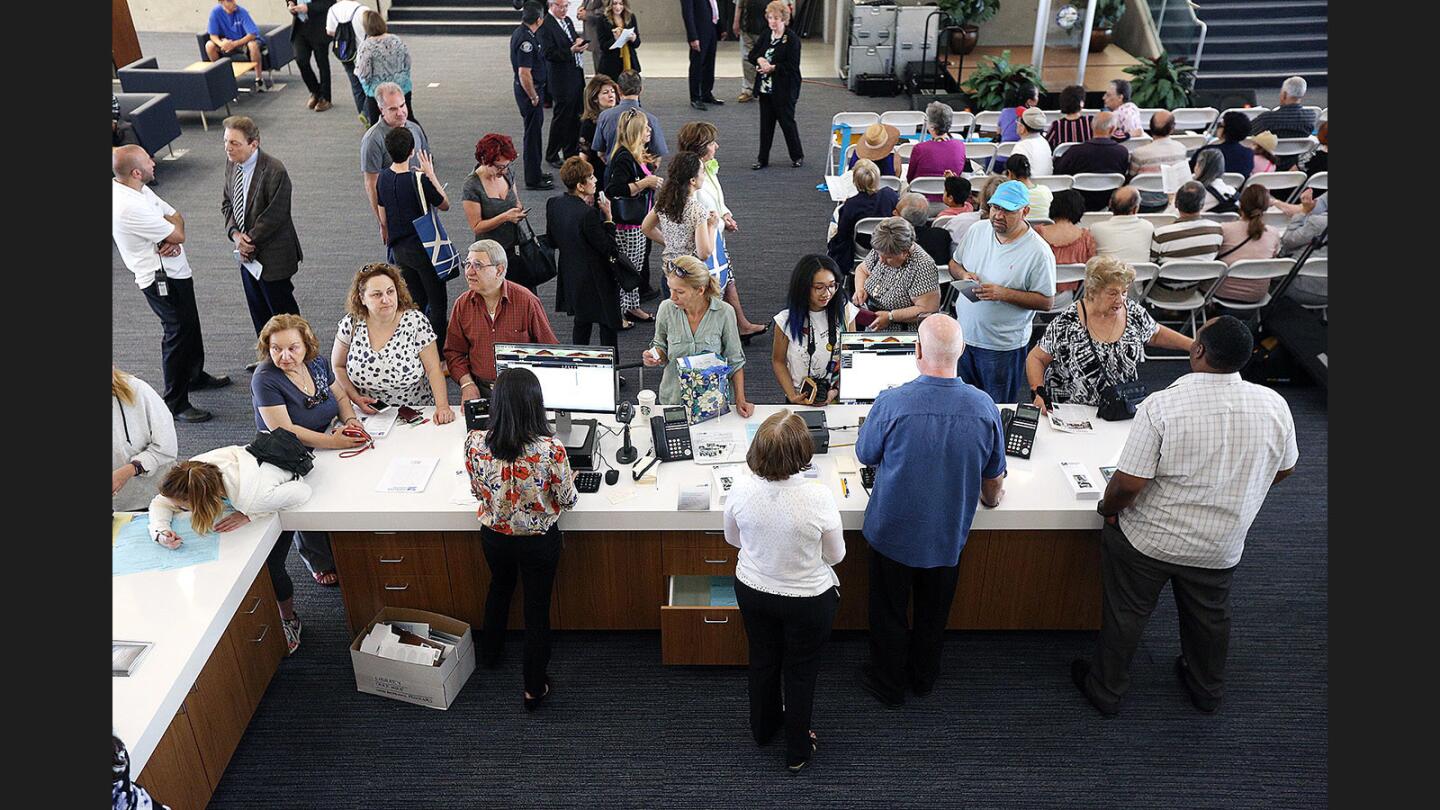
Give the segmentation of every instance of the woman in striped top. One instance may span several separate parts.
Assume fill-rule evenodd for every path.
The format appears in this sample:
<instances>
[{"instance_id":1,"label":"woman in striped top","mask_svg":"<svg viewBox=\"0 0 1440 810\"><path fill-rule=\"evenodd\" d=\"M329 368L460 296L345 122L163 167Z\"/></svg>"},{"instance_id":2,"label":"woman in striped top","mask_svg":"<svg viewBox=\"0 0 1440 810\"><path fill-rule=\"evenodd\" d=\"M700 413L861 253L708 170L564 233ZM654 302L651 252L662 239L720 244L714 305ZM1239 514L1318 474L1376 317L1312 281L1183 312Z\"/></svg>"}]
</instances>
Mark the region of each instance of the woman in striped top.
<instances>
[{"instance_id":1,"label":"woman in striped top","mask_svg":"<svg viewBox=\"0 0 1440 810\"><path fill-rule=\"evenodd\" d=\"M1061 116L1051 124L1045 136L1052 150L1062 143L1084 143L1092 138L1091 117L1081 115L1085 94L1084 86L1072 85L1062 90L1059 100Z\"/></svg>"}]
</instances>

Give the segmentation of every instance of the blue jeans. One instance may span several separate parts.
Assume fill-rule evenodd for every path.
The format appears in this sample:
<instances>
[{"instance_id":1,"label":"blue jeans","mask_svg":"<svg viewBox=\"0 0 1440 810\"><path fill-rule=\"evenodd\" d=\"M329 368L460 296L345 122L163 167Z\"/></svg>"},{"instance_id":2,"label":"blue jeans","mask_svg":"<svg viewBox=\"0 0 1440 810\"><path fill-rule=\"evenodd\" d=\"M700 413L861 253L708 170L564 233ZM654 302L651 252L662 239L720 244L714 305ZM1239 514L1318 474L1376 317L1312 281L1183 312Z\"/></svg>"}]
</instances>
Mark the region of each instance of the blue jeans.
<instances>
[{"instance_id":1,"label":"blue jeans","mask_svg":"<svg viewBox=\"0 0 1440 810\"><path fill-rule=\"evenodd\" d=\"M958 372L961 379L985 392L998 404L1029 402L1031 397L1021 395L1026 387L1025 366L1026 351L1024 347L1006 351L997 351L967 345L958 363Z\"/></svg>"}]
</instances>

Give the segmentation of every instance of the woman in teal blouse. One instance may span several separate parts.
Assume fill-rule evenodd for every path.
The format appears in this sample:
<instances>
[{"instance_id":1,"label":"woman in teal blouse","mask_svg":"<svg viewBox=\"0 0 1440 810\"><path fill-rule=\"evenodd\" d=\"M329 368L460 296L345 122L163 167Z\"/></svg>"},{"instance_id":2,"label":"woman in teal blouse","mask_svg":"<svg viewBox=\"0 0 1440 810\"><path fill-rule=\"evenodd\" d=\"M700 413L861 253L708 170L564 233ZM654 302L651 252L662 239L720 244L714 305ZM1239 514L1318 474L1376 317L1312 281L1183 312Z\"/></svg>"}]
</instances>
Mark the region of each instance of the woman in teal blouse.
<instances>
[{"instance_id":1,"label":"woman in teal blouse","mask_svg":"<svg viewBox=\"0 0 1440 810\"><path fill-rule=\"evenodd\" d=\"M676 362L679 358L712 352L724 358L731 368L730 387L736 410L743 419L753 414L753 406L745 397L743 366L746 361L733 308L721 299L721 291L716 280L702 261L692 256L680 256L673 260L669 272L671 298L662 302L655 316L655 331L651 346L641 357L648 367L665 366L658 394L658 403L673 405L681 402Z\"/></svg>"}]
</instances>

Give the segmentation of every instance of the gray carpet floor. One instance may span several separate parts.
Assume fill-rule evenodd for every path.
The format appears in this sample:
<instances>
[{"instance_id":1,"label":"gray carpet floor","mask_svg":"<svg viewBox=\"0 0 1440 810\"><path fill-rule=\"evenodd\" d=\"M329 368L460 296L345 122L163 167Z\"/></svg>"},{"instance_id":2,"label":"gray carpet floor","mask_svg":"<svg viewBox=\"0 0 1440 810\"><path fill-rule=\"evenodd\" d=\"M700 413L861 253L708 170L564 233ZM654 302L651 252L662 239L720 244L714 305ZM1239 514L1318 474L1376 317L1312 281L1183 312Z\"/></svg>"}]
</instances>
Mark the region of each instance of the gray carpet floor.
<instances>
[{"instance_id":1,"label":"gray carpet floor","mask_svg":"<svg viewBox=\"0 0 1440 810\"><path fill-rule=\"evenodd\" d=\"M859 688L854 671L867 653L863 634L839 633L825 651L814 718L822 745L810 771L795 779L784 772L782 747L757 748L749 738L743 669L660 667L657 633L558 633L551 671L557 692L540 713L521 710L518 636L500 671L477 671L448 712L435 712L356 692L347 651L348 637L338 592L315 585L292 554L297 606L307 623L302 649L283 663L212 800L212 807L825 806L1317 806L1328 791L1327 406L1323 390L1281 388L1296 417L1301 455L1296 474L1273 491L1252 528L1232 592L1233 625L1226 704L1216 716L1199 716L1184 699L1170 672L1178 642L1174 604L1164 597L1132 666L1134 686L1119 718L1101 719L1068 684L1068 662L1092 649L1093 633L954 632L948 636L942 678L933 695L894 711L881 707ZM329 350L350 273L385 254L364 197L358 165L359 123L350 112L345 76L335 66L335 109L320 115L307 110L300 76L279 74L289 87L231 105L260 122L263 148L286 163L293 183L295 219L307 259L295 280L300 306ZM834 78L805 84L798 111L808 166L793 171L778 150L770 171L751 172L759 110L732 102L703 115L720 128L722 179L742 230L730 243L744 305L757 322L780 310L789 270L800 253L822 251L829 199L818 190L828 121L838 110L899 108L905 100L850 96ZM238 385L193 396L216 420L179 427L181 456L250 439L254 426L244 365L254 358L254 336L219 215L224 157L214 116L207 134L193 114L183 118L182 158L160 162L158 193L185 214L210 370L234 376ZM504 40L412 36L417 117L430 133L440 174L458 192L478 137L493 130L520 140ZM114 362L158 386L160 328L117 255L112 258ZM654 80L643 97L670 136L692 117L683 80ZM748 348L750 397L759 402L782 401L767 367L770 342L762 337ZM141 47L167 67L196 59L190 35L141 33ZM1182 362L1151 362L1142 367L1146 383L1161 387L1184 371ZM650 336L644 326L622 335L622 353L634 360ZM543 199L530 191L523 195L543 233ZM467 232L458 204L445 218L452 235ZM541 289L550 310L553 284Z\"/></svg>"}]
</instances>

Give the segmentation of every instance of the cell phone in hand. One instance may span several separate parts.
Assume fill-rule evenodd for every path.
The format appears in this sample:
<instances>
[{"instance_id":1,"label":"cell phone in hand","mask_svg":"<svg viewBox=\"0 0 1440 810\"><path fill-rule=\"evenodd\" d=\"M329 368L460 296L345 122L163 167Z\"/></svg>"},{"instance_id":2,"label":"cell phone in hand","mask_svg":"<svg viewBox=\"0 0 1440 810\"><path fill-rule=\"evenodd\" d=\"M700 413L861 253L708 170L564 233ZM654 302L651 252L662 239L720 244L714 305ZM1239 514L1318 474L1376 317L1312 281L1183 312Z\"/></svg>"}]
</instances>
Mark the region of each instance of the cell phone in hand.
<instances>
[{"instance_id":1,"label":"cell phone in hand","mask_svg":"<svg viewBox=\"0 0 1440 810\"><path fill-rule=\"evenodd\" d=\"M971 279L955 282L957 291L966 298L973 302L979 302L978 291L979 284Z\"/></svg>"}]
</instances>

